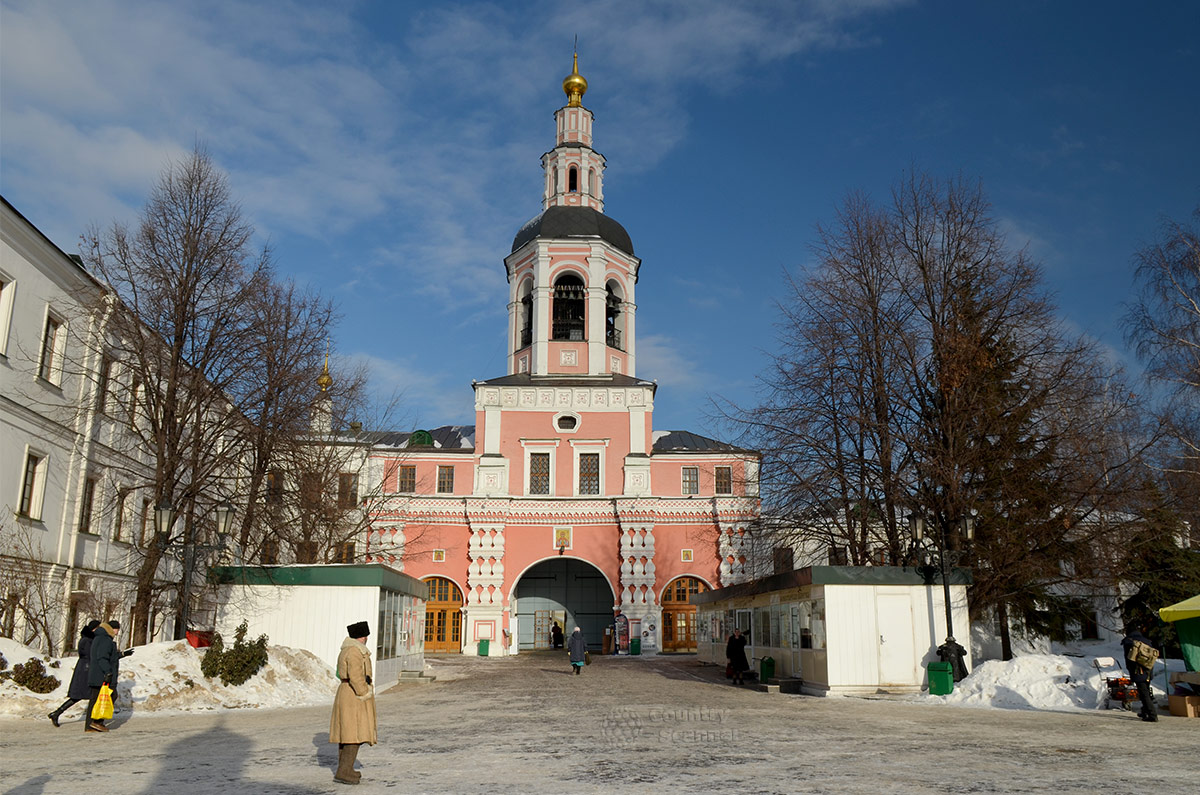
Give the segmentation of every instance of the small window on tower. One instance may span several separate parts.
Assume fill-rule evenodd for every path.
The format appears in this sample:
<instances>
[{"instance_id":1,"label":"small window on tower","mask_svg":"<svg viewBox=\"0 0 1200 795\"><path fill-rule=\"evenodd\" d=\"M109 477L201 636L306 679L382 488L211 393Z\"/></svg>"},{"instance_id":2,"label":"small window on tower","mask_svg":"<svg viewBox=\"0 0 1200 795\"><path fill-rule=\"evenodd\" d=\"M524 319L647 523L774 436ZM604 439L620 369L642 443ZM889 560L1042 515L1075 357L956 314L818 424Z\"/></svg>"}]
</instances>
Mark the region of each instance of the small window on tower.
<instances>
[{"instance_id":1,"label":"small window on tower","mask_svg":"<svg viewBox=\"0 0 1200 795\"><path fill-rule=\"evenodd\" d=\"M578 171L576 167L572 166L569 170L568 175L568 191L572 193L578 192Z\"/></svg>"}]
</instances>

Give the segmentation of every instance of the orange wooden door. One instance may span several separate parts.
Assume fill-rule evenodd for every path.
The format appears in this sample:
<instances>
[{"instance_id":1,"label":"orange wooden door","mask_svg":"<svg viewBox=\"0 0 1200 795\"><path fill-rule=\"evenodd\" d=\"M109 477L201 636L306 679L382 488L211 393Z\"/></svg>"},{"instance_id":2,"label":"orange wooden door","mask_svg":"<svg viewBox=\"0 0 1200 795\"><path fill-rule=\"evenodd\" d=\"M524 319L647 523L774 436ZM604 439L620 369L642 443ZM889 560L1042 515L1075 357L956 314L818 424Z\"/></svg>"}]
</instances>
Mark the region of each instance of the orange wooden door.
<instances>
[{"instance_id":1,"label":"orange wooden door","mask_svg":"<svg viewBox=\"0 0 1200 795\"><path fill-rule=\"evenodd\" d=\"M425 640L424 647L426 653L457 653L461 652L462 600L461 592L452 581L442 578L432 578L427 581L429 592L429 599L426 604Z\"/></svg>"}]
</instances>

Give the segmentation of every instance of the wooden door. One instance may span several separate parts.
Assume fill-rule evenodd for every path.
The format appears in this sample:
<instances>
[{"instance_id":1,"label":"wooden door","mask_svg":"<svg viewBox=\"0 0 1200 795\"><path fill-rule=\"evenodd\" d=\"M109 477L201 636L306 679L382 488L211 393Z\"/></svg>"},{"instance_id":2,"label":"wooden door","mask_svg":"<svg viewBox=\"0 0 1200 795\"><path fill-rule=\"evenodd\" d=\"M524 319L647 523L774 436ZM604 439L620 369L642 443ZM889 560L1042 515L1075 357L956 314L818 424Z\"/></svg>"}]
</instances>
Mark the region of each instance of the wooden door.
<instances>
[{"instance_id":1,"label":"wooden door","mask_svg":"<svg viewBox=\"0 0 1200 795\"><path fill-rule=\"evenodd\" d=\"M552 647L551 640L552 612L548 610L537 610L535 613L535 641L534 645L535 649L549 649Z\"/></svg>"},{"instance_id":2,"label":"wooden door","mask_svg":"<svg viewBox=\"0 0 1200 795\"><path fill-rule=\"evenodd\" d=\"M695 652L697 647L697 627L696 606L689 604L690 596L709 590L706 584L696 578L682 577L668 584L663 593L662 606L663 652Z\"/></svg>"},{"instance_id":3,"label":"wooden door","mask_svg":"<svg viewBox=\"0 0 1200 795\"><path fill-rule=\"evenodd\" d=\"M425 640L424 648L426 653L461 653L462 599L461 591L452 581L442 578L432 578L427 581L429 598L426 604Z\"/></svg>"}]
</instances>

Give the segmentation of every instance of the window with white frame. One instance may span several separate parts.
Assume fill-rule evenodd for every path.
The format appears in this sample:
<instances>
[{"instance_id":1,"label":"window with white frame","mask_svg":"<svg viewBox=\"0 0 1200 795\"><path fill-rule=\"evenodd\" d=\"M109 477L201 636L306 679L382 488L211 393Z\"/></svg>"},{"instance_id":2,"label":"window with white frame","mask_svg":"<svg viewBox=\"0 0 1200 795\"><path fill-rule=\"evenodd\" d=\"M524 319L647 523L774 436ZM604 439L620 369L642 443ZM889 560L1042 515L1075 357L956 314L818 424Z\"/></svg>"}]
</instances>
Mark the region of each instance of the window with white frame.
<instances>
[{"instance_id":1,"label":"window with white frame","mask_svg":"<svg viewBox=\"0 0 1200 795\"><path fill-rule=\"evenodd\" d=\"M550 495L551 465L551 454L547 452L529 452L529 495Z\"/></svg>"},{"instance_id":2,"label":"window with white frame","mask_svg":"<svg viewBox=\"0 0 1200 795\"><path fill-rule=\"evenodd\" d=\"M600 473L600 452L580 452L578 456L578 495L597 495L601 494Z\"/></svg>"},{"instance_id":3,"label":"window with white frame","mask_svg":"<svg viewBox=\"0 0 1200 795\"><path fill-rule=\"evenodd\" d=\"M436 489L438 494L452 494L454 491L454 467L451 465L442 465L438 467L437 485Z\"/></svg>"},{"instance_id":4,"label":"window with white frame","mask_svg":"<svg viewBox=\"0 0 1200 795\"><path fill-rule=\"evenodd\" d=\"M56 386L61 384L63 365L63 357L65 353L66 330L63 321L50 313L47 313L42 341L38 374L40 378Z\"/></svg>"},{"instance_id":5,"label":"window with white frame","mask_svg":"<svg viewBox=\"0 0 1200 795\"><path fill-rule=\"evenodd\" d=\"M728 495L732 494L732 468L728 466L717 466L715 469L715 490L718 495Z\"/></svg>"},{"instance_id":6,"label":"window with white frame","mask_svg":"<svg viewBox=\"0 0 1200 795\"><path fill-rule=\"evenodd\" d=\"M84 481L80 509L78 530L82 533L89 534L93 533L92 525L94 502L97 480L93 477L87 477Z\"/></svg>"},{"instance_id":7,"label":"window with white frame","mask_svg":"<svg viewBox=\"0 0 1200 795\"><path fill-rule=\"evenodd\" d=\"M398 485L397 489L399 493L414 493L416 490L416 469L415 465L400 465L398 468Z\"/></svg>"},{"instance_id":8,"label":"window with white frame","mask_svg":"<svg viewBox=\"0 0 1200 795\"><path fill-rule=\"evenodd\" d=\"M10 325L12 315L13 301L16 289L16 283L5 274L0 273L0 356L6 356Z\"/></svg>"},{"instance_id":9,"label":"window with white frame","mask_svg":"<svg viewBox=\"0 0 1200 795\"><path fill-rule=\"evenodd\" d=\"M111 387L114 365L114 361L109 355L102 355L99 370L97 374L95 410L99 413L106 413L108 406L108 399Z\"/></svg>"},{"instance_id":10,"label":"window with white frame","mask_svg":"<svg viewBox=\"0 0 1200 795\"><path fill-rule=\"evenodd\" d=\"M699 494L699 476L698 467L690 466L682 467L682 495L695 495Z\"/></svg>"},{"instance_id":11,"label":"window with white frame","mask_svg":"<svg viewBox=\"0 0 1200 795\"><path fill-rule=\"evenodd\" d=\"M116 542L127 542L127 524L126 513L128 501L129 490L120 486L116 492L114 508L112 540Z\"/></svg>"},{"instance_id":12,"label":"window with white frame","mask_svg":"<svg viewBox=\"0 0 1200 795\"><path fill-rule=\"evenodd\" d=\"M148 498L143 498L138 523L138 536L136 540L137 546L143 547L147 544L148 531L151 531L151 507L152 501Z\"/></svg>"},{"instance_id":13,"label":"window with white frame","mask_svg":"<svg viewBox=\"0 0 1200 795\"><path fill-rule=\"evenodd\" d=\"M46 476L47 456L30 450L26 456L25 465L21 483L21 491L18 504L18 514L24 517L37 520L41 519Z\"/></svg>"}]
</instances>

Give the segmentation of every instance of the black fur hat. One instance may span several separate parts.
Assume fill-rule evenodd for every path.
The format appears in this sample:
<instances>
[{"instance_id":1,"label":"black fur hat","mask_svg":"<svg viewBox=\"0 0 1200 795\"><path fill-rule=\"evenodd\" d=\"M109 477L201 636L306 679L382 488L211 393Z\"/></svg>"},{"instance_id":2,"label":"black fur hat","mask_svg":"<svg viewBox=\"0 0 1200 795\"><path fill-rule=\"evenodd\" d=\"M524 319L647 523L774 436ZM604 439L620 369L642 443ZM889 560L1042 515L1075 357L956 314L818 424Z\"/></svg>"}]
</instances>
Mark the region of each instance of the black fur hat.
<instances>
[{"instance_id":1,"label":"black fur hat","mask_svg":"<svg viewBox=\"0 0 1200 795\"><path fill-rule=\"evenodd\" d=\"M366 637L370 634L368 622L364 621L362 621L352 624L347 627L347 632L349 637L354 638Z\"/></svg>"}]
</instances>

